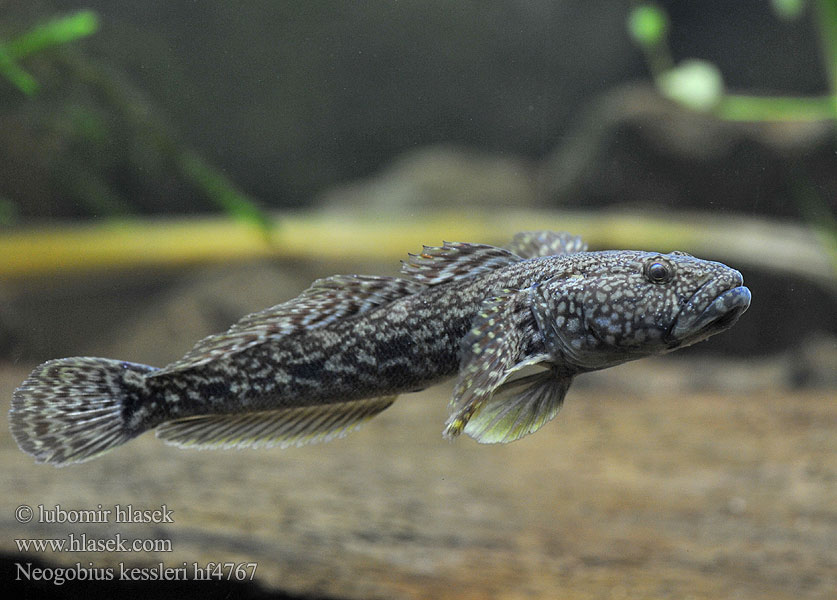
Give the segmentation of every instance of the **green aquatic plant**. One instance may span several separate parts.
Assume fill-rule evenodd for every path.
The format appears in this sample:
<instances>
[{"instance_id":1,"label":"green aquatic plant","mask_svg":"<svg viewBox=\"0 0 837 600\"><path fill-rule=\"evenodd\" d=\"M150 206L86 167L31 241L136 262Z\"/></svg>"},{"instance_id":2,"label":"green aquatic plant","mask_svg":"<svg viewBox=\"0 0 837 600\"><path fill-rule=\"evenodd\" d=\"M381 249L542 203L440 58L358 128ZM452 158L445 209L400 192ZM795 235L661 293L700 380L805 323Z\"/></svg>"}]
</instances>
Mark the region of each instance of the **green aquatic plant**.
<instances>
[{"instance_id":1,"label":"green aquatic plant","mask_svg":"<svg viewBox=\"0 0 837 600\"><path fill-rule=\"evenodd\" d=\"M250 224L262 232L265 238L271 239L273 232L273 218L253 199L240 190L231 180L218 170L209 165L202 157L195 152L184 148L175 156L176 162L181 172L194 184L203 190L211 199L220 208L229 216L241 222Z\"/></svg>"},{"instance_id":2,"label":"green aquatic plant","mask_svg":"<svg viewBox=\"0 0 837 600\"><path fill-rule=\"evenodd\" d=\"M121 119L161 153L171 159L183 178L205 194L210 201L231 218L249 224L268 238L272 230L270 217L255 200L239 189L229 178L194 151L180 143L163 122L153 116L153 112L136 102L137 95L125 81L113 77L111 73L77 53L65 52L55 57L79 81L98 90ZM8 42L0 41L0 76L28 97L35 96L40 88L37 80L19 63L22 59L51 48L61 46L96 33L100 27L100 17L93 10L82 10L70 15L57 17L36 25ZM120 218L130 214L130 208L97 173L86 173L81 169L71 169L65 184L95 213ZM73 129L85 137L93 137L95 143L108 136L107 131L94 113L76 108L70 116ZM10 224L17 209L11 200L0 199L0 224Z\"/></svg>"},{"instance_id":3,"label":"green aquatic plant","mask_svg":"<svg viewBox=\"0 0 837 600\"><path fill-rule=\"evenodd\" d=\"M36 25L26 32L6 43L0 42L0 75L26 95L34 95L39 87L37 80L19 64L20 60L51 47L62 45L92 35L99 30L99 16L92 10L83 10L67 16L58 17Z\"/></svg>"},{"instance_id":4,"label":"green aquatic plant","mask_svg":"<svg viewBox=\"0 0 837 600\"><path fill-rule=\"evenodd\" d=\"M811 4L819 37L822 60L830 86L829 95L816 97L760 96L729 93L725 88L721 72L713 63L703 60L691 59L675 64L668 46L669 19L663 8L652 2L637 1L628 16L628 30L632 38L644 53L649 70L659 91L664 95L691 109L709 112L722 119L740 121L792 121L837 120L837 0L818 0L808 3L801 0L773 0L772 5L775 13L784 20L799 19L803 15L807 4Z\"/></svg>"},{"instance_id":5,"label":"green aquatic plant","mask_svg":"<svg viewBox=\"0 0 837 600\"><path fill-rule=\"evenodd\" d=\"M670 27L670 22L666 13L655 4L638 4L628 15L628 30L635 43L643 50L650 70L655 78L674 67L674 63L667 45L667 38Z\"/></svg>"},{"instance_id":6,"label":"green aquatic plant","mask_svg":"<svg viewBox=\"0 0 837 600\"><path fill-rule=\"evenodd\" d=\"M140 95L125 78L114 77L109 70L82 56L66 56L62 60L74 77L104 98L109 108L142 140L173 164L183 179L202 192L208 200L232 219L249 225L266 239L270 239L273 232L272 218L258 201L239 188L231 179L182 142L164 119L159 118L149 106L136 100ZM93 134L98 136L96 123L82 117L85 127L92 129Z\"/></svg>"}]
</instances>

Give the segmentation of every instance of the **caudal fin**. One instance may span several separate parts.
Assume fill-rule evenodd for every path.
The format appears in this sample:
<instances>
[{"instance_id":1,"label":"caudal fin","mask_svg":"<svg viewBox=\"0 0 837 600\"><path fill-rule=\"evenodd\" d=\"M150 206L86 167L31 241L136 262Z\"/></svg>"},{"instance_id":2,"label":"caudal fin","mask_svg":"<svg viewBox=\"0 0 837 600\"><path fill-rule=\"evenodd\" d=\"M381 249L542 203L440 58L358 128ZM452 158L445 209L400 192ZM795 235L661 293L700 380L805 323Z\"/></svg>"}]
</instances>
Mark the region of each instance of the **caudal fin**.
<instances>
[{"instance_id":1,"label":"caudal fin","mask_svg":"<svg viewBox=\"0 0 837 600\"><path fill-rule=\"evenodd\" d=\"M12 435L22 450L35 457L36 461L61 466L71 463L86 461L137 436L142 430L132 429L125 421L124 401L143 393L145 375L156 369L148 366L107 359L87 357L76 357L49 361L37 367L14 393L9 418Z\"/></svg>"}]
</instances>

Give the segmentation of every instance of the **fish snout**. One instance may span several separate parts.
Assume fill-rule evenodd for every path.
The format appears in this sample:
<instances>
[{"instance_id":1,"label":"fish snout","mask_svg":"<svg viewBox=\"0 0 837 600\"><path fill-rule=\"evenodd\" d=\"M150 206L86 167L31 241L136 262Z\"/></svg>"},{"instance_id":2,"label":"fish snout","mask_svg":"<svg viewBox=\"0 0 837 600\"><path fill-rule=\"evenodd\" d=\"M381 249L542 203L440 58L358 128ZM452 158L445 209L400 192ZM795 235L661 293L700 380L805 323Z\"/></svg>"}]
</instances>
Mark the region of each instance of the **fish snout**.
<instances>
[{"instance_id":1,"label":"fish snout","mask_svg":"<svg viewBox=\"0 0 837 600\"><path fill-rule=\"evenodd\" d=\"M692 344L731 327L749 307L751 300L751 291L743 285L743 278L738 271L734 271L732 285L719 294L702 309L692 303L680 312L667 337L669 341L670 347L679 347Z\"/></svg>"}]
</instances>

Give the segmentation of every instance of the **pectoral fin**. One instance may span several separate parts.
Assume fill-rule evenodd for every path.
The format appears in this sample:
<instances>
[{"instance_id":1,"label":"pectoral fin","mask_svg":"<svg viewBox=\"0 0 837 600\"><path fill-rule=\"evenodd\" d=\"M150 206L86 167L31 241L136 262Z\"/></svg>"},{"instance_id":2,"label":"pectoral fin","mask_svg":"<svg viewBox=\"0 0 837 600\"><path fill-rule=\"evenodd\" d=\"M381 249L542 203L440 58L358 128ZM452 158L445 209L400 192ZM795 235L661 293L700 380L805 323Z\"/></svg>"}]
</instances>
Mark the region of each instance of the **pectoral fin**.
<instances>
[{"instance_id":1,"label":"pectoral fin","mask_svg":"<svg viewBox=\"0 0 837 600\"><path fill-rule=\"evenodd\" d=\"M499 387L490 398L485 401L464 427L464 432L480 443L507 443L518 439L537 430L556 416L562 407L565 395L572 381L572 377L562 377L550 369L544 372L506 382Z\"/></svg>"},{"instance_id":2,"label":"pectoral fin","mask_svg":"<svg viewBox=\"0 0 837 600\"><path fill-rule=\"evenodd\" d=\"M504 290L500 295L486 301L463 340L459 380L456 385L444 434L448 439L460 434L472 416L478 412L483 404L506 379L519 363L526 361L526 357L520 357L524 350L525 342L534 330L534 318L529 307L529 290L518 291Z\"/></svg>"}]
</instances>

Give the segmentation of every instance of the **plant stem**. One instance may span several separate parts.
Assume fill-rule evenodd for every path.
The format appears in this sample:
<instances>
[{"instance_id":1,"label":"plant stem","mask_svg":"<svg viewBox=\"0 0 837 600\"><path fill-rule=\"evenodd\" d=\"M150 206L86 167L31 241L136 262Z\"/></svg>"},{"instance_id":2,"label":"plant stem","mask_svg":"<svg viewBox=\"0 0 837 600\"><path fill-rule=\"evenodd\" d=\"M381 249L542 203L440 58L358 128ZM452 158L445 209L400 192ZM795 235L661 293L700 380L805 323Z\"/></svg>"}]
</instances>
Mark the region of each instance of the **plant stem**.
<instances>
[{"instance_id":1,"label":"plant stem","mask_svg":"<svg viewBox=\"0 0 837 600\"><path fill-rule=\"evenodd\" d=\"M732 121L810 121L834 119L837 115L834 111L833 98L829 96L819 97L766 97L730 94L726 94L714 110L715 114L720 118Z\"/></svg>"},{"instance_id":2,"label":"plant stem","mask_svg":"<svg viewBox=\"0 0 837 600\"><path fill-rule=\"evenodd\" d=\"M837 119L837 0L818 0L815 4L823 61L829 82L831 94L833 117Z\"/></svg>"}]
</instances>

